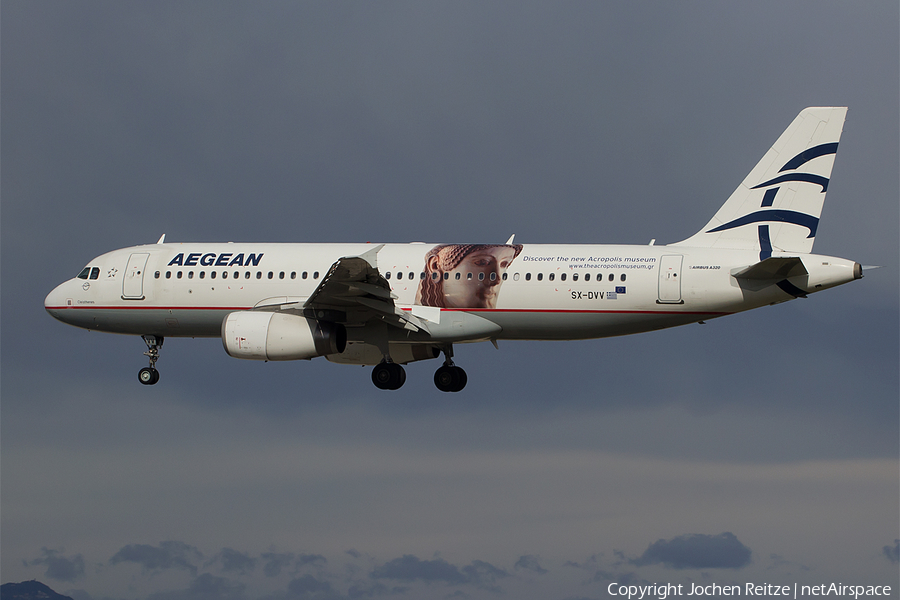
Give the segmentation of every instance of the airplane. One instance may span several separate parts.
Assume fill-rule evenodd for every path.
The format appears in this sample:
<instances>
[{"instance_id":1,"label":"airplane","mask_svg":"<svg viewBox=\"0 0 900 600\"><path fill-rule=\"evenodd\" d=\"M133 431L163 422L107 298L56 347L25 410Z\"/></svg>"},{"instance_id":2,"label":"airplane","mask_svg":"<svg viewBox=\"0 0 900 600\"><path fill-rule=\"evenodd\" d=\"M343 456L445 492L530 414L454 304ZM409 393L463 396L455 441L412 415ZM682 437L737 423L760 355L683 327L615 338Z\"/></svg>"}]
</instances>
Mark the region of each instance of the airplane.
<instances>
[{"instance_id":1,"label":"airplane","mask_svg":"<svg viewBox=\"0 0 900 600\"><path fill-rule=\"evenodd\" d=\"M453 344L507 340L574 340L626 335L689 324L795 299L863 277L863 266L847 259L811 254L847 109L841 106L804 108L705 226L685 241L664 245L555 245L514 243L514 235L503 244L241 243L167 243L164 234L156 243L115 250L92 259L77 276L55 288L45 299L45 308L56 320L90 330L142 336L150 365L139 370L139 383L152 386L160 380L156 365L165 337L220 337L228 356L273 362L323 357L338 364L373 365L372 380L378 389L395 390L405 384L404 364L445 356L433 379L438 390L455 393L466 387L467 373L453 362Z\"/></svg>"}]
</instances>

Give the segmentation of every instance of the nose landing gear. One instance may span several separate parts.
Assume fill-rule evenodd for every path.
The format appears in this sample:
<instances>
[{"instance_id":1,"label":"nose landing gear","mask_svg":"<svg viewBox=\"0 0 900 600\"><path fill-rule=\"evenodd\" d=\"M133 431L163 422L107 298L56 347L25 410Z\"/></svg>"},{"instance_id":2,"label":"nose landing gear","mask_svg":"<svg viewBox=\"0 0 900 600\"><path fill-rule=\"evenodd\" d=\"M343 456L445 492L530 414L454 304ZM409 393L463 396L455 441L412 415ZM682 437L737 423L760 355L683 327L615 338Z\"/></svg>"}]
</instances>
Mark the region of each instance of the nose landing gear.
<instances>
[{"instance_id":1,"label":"nose landing gear","mask_svg":"<svg viewBox=\"0 0 900 600\"><path fill-rule=\"evenodd\" d=\"M159 371L154 367L159 357L159 349L163 344L165 338L149 335L141 336L148 347L148 351L143 354L149 357L150 365L139 370L138 377L140 383L146 385L153 385L157 383L159 379Z\"/></svg>"}]
</instances>

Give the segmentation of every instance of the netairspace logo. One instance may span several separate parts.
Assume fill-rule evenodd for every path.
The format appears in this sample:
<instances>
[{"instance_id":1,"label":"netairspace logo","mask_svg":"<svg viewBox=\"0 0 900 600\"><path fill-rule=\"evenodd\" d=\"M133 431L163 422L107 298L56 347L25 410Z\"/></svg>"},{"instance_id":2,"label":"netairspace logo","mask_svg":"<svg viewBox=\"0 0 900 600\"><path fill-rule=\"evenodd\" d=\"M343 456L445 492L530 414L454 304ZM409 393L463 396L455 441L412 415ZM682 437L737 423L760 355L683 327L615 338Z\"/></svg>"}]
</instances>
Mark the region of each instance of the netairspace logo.
<instances>
[{"instance_id":1,"label":"netairspace logo","mask_svg":"<svg viewBox=\"0 0 900 600\"><path fill-rule=\"evenodd\" d=\"M890 596L892 586L866 585L846 585L839 583L812 585L785 585L745 583L744 586L712 584L703 586L692 583L686 589L684 584L620 585L615 581L607 586L607 593L611 596L621 596L630 600L639 600L654 598L661 600L674 596L775 596L790 597L794 599L830 596L851 598Z\"/></svg>"}]
</instances>

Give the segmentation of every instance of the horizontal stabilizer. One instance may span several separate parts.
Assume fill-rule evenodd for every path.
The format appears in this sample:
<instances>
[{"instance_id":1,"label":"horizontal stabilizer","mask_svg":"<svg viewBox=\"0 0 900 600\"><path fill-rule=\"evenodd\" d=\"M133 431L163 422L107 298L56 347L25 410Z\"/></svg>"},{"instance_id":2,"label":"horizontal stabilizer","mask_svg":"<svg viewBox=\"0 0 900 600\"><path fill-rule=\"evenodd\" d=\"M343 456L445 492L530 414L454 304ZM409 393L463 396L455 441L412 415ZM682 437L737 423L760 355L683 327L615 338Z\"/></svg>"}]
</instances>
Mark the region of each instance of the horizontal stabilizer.
<instances>
[{"instance_id":1,"label":"horizontal stabilizer","mask_svg":"<svg viewBox=\"0 0 900 600\"><path fill-rule=\"evenodd\" d=\"M770 257L757 263L732 274L737 279L760 280L785 279L796 276L809 274L799 257Z\"/></svg>"}]
</instances>

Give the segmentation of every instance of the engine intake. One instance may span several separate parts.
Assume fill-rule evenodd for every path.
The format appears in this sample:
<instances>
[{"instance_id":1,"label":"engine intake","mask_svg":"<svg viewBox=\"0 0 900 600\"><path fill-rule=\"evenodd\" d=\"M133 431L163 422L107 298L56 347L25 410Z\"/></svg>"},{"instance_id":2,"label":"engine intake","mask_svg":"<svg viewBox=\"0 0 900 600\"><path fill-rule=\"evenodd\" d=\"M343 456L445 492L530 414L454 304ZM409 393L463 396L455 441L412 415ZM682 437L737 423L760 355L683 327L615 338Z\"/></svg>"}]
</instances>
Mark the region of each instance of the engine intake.
<instances>
[{"instance_id":1,"label":"engine intake","mask_svg":"<svg viewBox=\"0 0 900 600\"><path fill-rule=\"evenodd\" d=\"M295 315L268 311L243 311L231 313L224 320L222 326L222 339L226 351L231 357L254 360L270 360L274 361L306 359L344 352L347 341L346 329L341 324L324 321L318 321Z\"/></svg>"}]
</instances>

